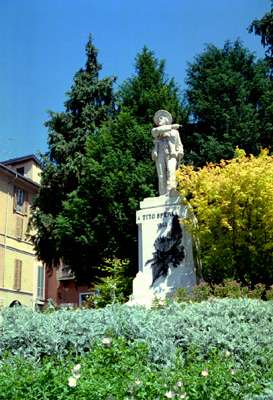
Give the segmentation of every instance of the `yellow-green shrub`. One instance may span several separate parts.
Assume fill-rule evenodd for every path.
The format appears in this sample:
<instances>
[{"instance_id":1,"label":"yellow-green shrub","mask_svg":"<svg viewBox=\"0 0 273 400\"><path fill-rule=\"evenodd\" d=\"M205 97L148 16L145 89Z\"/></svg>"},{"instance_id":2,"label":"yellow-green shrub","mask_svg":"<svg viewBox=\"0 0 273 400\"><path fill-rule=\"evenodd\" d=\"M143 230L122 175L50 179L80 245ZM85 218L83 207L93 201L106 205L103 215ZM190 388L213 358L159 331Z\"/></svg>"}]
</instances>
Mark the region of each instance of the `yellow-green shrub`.
<instances>
[{"instance_id":1,"label":"yellow-green shrub","mask_svg":"<svg viewBox=\"0 0 273 400\"><path fill-rule=\"evenodd\" d=\"M246 156L243 150L236 149L235 158L227 161L222 160L219 165L209 164L201 169L196 170L191 166L182 166L177 175L179 191L192 208L197 218L198 224L195 226L189 221L194 234L198 238L204 278L211 282L220 282L226 279L237 279L244 283L253 285L260 282L269 285L273 283L273 157L268 155L268 150L262 150L258 157Z\"/></svg>"}]
</instances>

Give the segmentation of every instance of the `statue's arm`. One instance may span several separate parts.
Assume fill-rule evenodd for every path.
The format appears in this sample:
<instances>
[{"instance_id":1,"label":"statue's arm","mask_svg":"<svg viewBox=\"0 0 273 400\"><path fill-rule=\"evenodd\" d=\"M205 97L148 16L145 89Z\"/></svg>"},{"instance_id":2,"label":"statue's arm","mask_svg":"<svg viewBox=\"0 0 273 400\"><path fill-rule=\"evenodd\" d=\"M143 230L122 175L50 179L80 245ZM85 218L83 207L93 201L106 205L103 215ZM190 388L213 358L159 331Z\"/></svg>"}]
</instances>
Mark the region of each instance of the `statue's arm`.
<instances>
[{"instance_id":1,"label":"statue's arm","mask_svg":"<svg viewBox=\"0 0 273 400\"><path fill-rule=\"evenodd\" d=\"M157 138L159 136L164 137L169 136L169 132L173 129L177 130L182 125L177 124L173 124L171 125L164 125L156 127L152 129L152 134L154 138ZM167 135L164 134L168 133L167 134Z\"/></svg>"},{"instance_id":2,"label":"statue's arm","mask_svg":"<svg viewBox=\"0 0 273 400\"><path fill-rule=\"evenodd\" d=\"M166 137L170 136L170 132L172 128L172 125L161 125L163 126L159 126L152 129L152 135L155 139L158 138L162 137Z\"/></svg>"}]
</instances>

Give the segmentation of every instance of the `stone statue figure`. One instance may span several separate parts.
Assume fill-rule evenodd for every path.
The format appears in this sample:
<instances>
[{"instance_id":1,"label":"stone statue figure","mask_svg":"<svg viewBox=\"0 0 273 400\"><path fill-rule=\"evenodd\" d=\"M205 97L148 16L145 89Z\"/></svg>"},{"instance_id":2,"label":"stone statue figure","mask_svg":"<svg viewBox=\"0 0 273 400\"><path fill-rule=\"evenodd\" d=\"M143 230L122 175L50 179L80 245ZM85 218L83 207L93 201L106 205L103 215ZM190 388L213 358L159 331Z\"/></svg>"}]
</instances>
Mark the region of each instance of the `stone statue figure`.
<instances>
[{"instance_id":1,"label":"stone statue figure","mask_svg":"<svg viewBox=\"0 0 273 400\"><path fill-rule=\"evenodd\" d=\"M154 139L154 147L152 151L152 158L155 162L158 176L159 195L169 194L171 191L176 189L176 172L184 153L183 146L177 129L181 126L177 124L172 124L172 116L167 110L158 110L154 116L154 121L157 126L152 129L152 135Z\"/></svg>"}]
</instances>

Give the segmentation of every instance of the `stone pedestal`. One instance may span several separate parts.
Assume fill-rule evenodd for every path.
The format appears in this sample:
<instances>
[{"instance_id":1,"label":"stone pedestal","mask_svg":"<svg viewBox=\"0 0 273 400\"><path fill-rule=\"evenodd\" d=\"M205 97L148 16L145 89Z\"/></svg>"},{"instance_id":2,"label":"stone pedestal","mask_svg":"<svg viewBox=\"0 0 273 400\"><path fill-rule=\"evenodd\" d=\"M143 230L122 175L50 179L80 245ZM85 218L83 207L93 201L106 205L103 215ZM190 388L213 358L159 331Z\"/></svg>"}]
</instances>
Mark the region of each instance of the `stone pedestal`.
<instances>
[{"instance_id":1,"label":"stone pedestal","mask_svg":"<svg viewBox=\"0 0 273 400\"><path fill-rule=\"evenodd\" d=\"M173 196L165 195L157 197L144 199L140 204L140 209L136 214L136 222L138 226L139 271L133 282L133 294L130 303L150 306L155 299L164 299L172 294L178 288L186 288L190 290L196 283L196 277L193 253L193 245L191 235L183 224L183 219L187 218L189 210L186 206L181 205L181 200L176 192Z\"/></svg>"}]
</instances>

